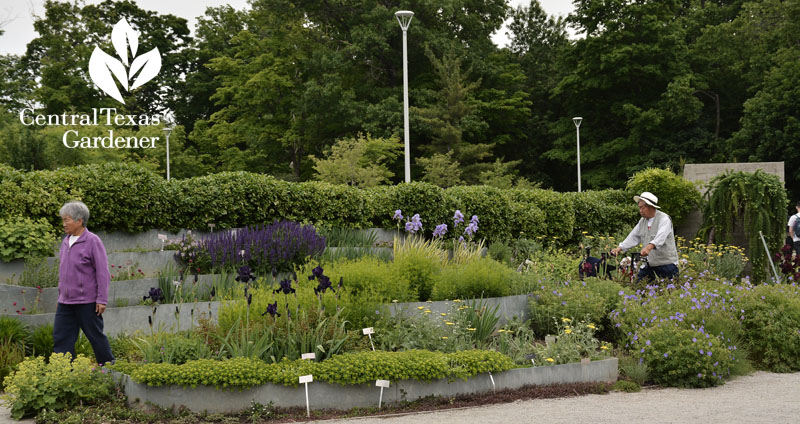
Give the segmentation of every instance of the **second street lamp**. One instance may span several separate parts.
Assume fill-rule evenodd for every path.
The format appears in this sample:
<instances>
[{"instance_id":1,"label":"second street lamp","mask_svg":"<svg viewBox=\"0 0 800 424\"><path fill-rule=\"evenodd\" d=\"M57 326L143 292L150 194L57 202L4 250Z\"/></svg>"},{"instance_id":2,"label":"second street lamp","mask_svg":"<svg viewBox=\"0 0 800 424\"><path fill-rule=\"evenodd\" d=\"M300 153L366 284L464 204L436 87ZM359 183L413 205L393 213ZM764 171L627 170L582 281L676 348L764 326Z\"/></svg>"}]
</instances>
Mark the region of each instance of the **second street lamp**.
<instances>
[{"instance_id":1,"label":"second street lamp","mask_svg":"<svg viewBox=\"0 0 800 424\"><path fill-rule=\"evenodd\" d=\"M405 160L405 183L410 182L410 152L409 129L409 111L408 88L407 52L407 30L413 17L414 13L410 11L397 11L395 15L401 27L403 36L403 75L404 97L404 138Z\"/></svg>"},{"instance_id":2,"label":"second street lamp","mask_svg":"<svg viewBox=\"0 0 800 424\"><path fill-rule=\"evenodd\" d=\"M577 172L578 188L578 192L581 192L581 171L580 148L580 133L579 129L583 118L581 117L573 117L573 121L576 127L577 137Z\"/></svg>"},{"instance_id":3,"label":"second street lamp","mask_svg":"<svg viewBox=\"0 0 800 424\"><path fill-rule=\"evenodd\" d=\"M167 122L163 130L165 134L166 138L166 175L167 181L170 181L170 169L169 146L169 139L170 135L173 130L172 123Z\"/></svg>"}]
</instances>

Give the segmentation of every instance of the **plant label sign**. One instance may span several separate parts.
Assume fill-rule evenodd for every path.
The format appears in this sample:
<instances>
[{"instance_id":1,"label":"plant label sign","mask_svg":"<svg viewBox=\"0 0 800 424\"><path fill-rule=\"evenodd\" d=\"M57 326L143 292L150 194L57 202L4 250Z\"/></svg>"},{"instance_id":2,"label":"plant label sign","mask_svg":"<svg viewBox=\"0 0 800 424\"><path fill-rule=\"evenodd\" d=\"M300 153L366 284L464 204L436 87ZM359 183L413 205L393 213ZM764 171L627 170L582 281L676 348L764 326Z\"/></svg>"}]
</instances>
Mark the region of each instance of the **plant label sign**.
<instances>
[{"instance_id":1,"label":"plant label sign","mask_svg":"<svg viewBox=\"0 0 800 424\"><path fill-rule=\"evenodd\" d=\"M303 376L300 376L299 378L299 382L300 384L309 383L313 382L313 375L307 375Z\"/></svg>"},{"instance_id":2,"label":"plant label sign","mask_svg":"<svg viewBox=\"0 0 800 424\"><path fill-rule=\"evenodd\" d=\"M390 381L388 380L376 380L376 385L377 387L388 388L390 387Z\"/></svg>"},{"instance_id":3,"label":"plant label sign","mask_svg":"<svg viewBox=\"0 0 800 424\"><path fill-rule=\"evenodd\" d=\"M315 358L315 353L305 353L301 355L301 359L305 360L307 359L314 360Z\"/></svg>"},{"instance_id":4,"label":"plant label sign","mask_svg":"<svg viewBox=\"0 0 800 424\"><path fill-rule=\"evenodd\" d=\"M367 328L363 328L362 332L363 332L364 335L369 335L374 334L374 330L373 327L369 327Z\"/></svg>"}]
</instances>

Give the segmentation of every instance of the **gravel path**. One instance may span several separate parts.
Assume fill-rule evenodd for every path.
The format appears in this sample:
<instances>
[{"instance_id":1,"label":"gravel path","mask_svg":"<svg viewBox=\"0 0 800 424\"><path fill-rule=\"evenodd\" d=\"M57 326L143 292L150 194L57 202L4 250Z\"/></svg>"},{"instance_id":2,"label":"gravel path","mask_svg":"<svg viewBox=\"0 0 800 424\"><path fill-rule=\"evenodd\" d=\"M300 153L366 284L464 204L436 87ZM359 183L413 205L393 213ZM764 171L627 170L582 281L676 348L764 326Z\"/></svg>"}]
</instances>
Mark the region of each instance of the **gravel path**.
<instances>
[{"instance_id":1,"label":"gravel path","mask_svg":"<svg viewBox=\"0 0 800 424\"><path fill-rule=\"evenodd\" d=\"M624 393L616 392L604 395L591 395L569 398L533 400L462 409L404 415L382 418L375 417L322 421L327 424L340 423L375 424L405 424L431 422L438 424L479 423L483 424L532 423L540 424L555 423L698 423L708 424L717 423L800 423L800 373L788 374L776 374L764 372L757 372L749 376L737 378L720 387L705 389L651 389L636 393Z\"/></svg>"},{"instance_id":2,"label":"gravel path","mask_svg":"<svg viewBox=\"0 0 800 424\"><path fill-rule=\"evenodd\" d=\"M379 418L374 417L321 421L326 424L342 423L371 424L398 424L427 422L460 424L465 423L497 424L534 422L538 424L557 423L701 423L705 424L758 423L800 423L800 373L788 374L776 374L764 372L757 372L749 376L737 378L720 387L707 389L651 389L636 393L614 393L603 395L591 395L569 398L532 400L478 407L394 416ZM7 408L0 406L0 424L21 423L11 419ZM29 424L33 420L23 420Z\"/></svg>"}]
</instances>

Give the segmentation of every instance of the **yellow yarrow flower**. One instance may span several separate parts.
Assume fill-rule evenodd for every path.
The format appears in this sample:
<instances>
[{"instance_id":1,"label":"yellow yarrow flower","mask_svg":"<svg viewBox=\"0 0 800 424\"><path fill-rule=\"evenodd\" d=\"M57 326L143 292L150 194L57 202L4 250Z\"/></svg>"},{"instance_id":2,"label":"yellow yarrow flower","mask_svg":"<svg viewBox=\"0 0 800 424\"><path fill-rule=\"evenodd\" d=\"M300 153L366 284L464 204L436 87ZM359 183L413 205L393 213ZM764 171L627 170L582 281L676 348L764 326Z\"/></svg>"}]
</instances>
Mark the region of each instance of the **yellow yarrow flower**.
<instances>
[{"instance_id":1,"label":"yellow yarrow flower","mask_svg":"<svg viewBox=\"0 0 800 424\"><path fill-rule=\"evenodd\" d=\"M571 322L571 319L569 318L564 317L563 319L562 317L562 322Z\"/></svg>"},{"instance_id":2,"label":"yellow yarrow flower","mask_svg":"<svg viewBox=\"0 0 800 424\"><path fill-rule=\"evenodd\" d=\"M591 329L596 329L596 327L592 324L591 323L586 326Z\"/></svg>"},{"instance_id":3,"label":"yellow yarrow flower","mask_svg":"<svg viewBox=\"0 0 800 424\"><path fill-rule=\"evenodd\" d=\"M452 322L448 322L450 321L444 323L447 325L454 325L454 323Z\"/></svg>"},{"instance_id":4,"label":"yellow yarrow flower","mask_svg":"<svg viewBox=\"0 0 800 424\"><path fill-rule=\"evenodd\" d=\"M423 306L419 306L419 307L416 308L420 310L424 309L424 307Z\"/></svg>"},{"instance_id":5,"label":"yellow yarrow flower","mask_svg":"<svg viewBox=\"0 0 800 424\"><path fill-rule=\"evenodd\" d=\"M468 331L474 331L477 329L473 328L467 328Z\"/></svg>"},{"instance_id":6,"label":"yellow yarrow flower","mask_svg":"<svg viewBox=\"0 0 800 424\"><path fill-rule=\"evenodd\" d=\"M552 358L546 358L546 361L550 362L554 362L556 361Z\"/></svg>"},{"instance_id":7,"label":"yellow yarrow flower","mask_svg":"<svg viewBox=\"0 0 800 424\"><path fill-rule=\"evenodd\" d=\"M566 329L565 332L565 334L571 334L572 332L572 330L570 329Z\"/></svg>"}]
</instances>

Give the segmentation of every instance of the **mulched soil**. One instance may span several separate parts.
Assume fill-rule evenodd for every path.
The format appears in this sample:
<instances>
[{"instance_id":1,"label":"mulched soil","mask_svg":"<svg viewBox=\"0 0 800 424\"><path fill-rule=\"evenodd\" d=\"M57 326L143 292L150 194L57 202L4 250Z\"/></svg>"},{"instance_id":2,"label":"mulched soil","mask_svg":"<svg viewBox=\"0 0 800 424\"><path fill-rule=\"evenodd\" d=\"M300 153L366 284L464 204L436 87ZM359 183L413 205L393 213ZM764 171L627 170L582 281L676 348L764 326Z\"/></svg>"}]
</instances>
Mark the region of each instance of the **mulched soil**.
<instances>
[{"instance_id":1,"label":"mulched soil","mask_svg":"<svg viewBox=\"0 0 800 424\"><path fill-rule=\"evenodd\" d=\"M299 422L365 416L384 416L478 406L536 399L559 398L578 396L590 394L604 394L609 392L612 384L606 383L577 383L571 384L540 386L527 386L517 389L500 390L492 393L461 395L452 398L448 397L428 397L416 401L399 404L390 405L379 410L375 408L362 409L358 408L347 411L331 410L321 410L311 411L311 419L307 418L305 409L299 408L276 408L271 410L272 419L265 417L264 422L276 423L293 422ZM252 422L248 415L247 422Z\"/></svg>"}]
</instances>

